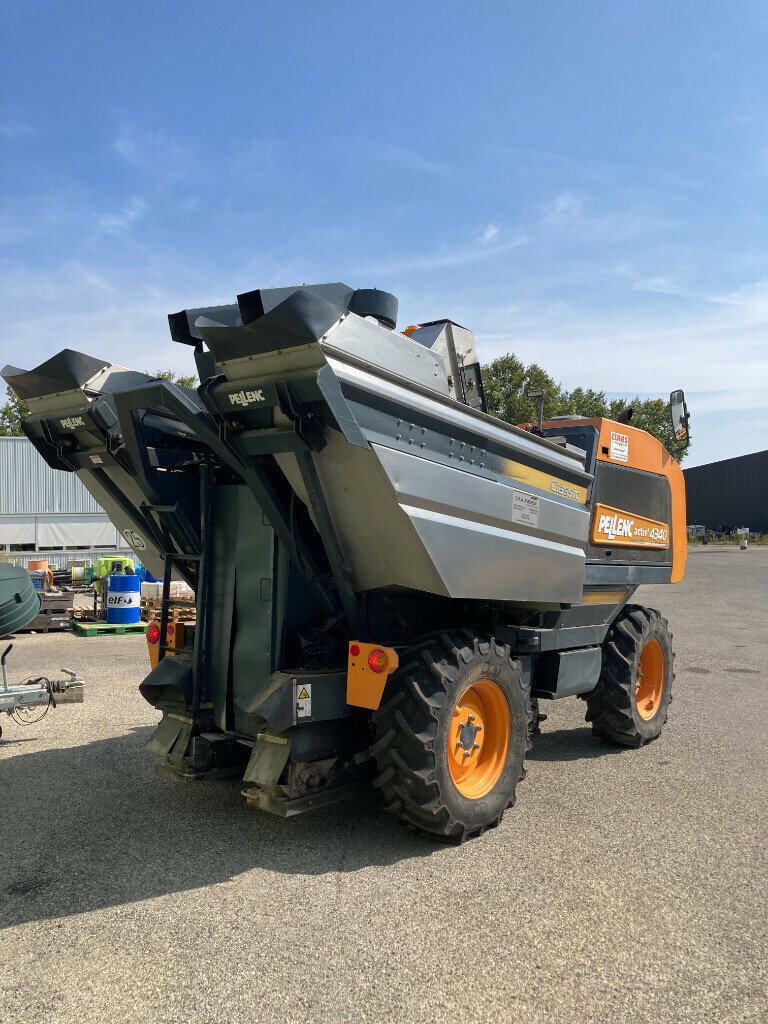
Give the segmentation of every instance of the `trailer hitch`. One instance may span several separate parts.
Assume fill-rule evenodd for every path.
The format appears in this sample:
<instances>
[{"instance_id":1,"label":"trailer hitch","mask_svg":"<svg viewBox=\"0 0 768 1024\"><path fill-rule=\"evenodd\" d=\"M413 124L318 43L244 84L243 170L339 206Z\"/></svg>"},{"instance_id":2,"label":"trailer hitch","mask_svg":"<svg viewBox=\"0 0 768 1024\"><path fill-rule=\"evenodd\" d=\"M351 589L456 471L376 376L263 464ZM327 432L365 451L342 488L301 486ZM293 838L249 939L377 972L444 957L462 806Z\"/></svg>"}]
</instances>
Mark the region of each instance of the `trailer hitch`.
<instances>
[{"instance_id":1,"label":"trailer hitch","mask_svg":"<svg viewBox=\"0 0 768 1024\"><path fill-rule=\"evenodd\" d=\"M40 721L51 707L57 708L57 696L60 703L83 703L86 683L73 671L65 668L60 669L66 678L60 679L50 679L43 676L31 678L20 684L12 685L8 684L6 662L14 644L9 644L0 657L3 685L0 691L0 712L5 712L19 725L31 725ZM31 715L35 710L39 712L35 715ZM0 738L3 730L0 726Z\"/></svg>"}]
</instances>

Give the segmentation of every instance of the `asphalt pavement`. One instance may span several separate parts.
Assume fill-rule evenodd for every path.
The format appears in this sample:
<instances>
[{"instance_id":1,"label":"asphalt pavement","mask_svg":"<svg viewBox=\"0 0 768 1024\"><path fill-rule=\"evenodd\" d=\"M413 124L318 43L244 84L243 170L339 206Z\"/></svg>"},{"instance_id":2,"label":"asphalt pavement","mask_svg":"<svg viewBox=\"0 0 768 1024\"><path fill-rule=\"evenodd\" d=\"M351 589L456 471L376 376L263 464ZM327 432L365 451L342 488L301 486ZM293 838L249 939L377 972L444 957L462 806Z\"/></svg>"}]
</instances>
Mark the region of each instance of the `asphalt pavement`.
<instances>
[{"instance_id":1,"label":"asphalt pavement","mask_svg":"<svg viewBox=\"0 0 768 1024\"><path fill-rule=\"evenodd\" d=\"M611 1022L762 1022L768 1019L768 757L765 740L768 711L768 548L717 550L694 550L681 586L641 588L637 598L667 615L675 638L677 675L669 724L659 740L639 750L619 750L592 738L576 698L550 704L514 808L498 829L459 848L439 846L410 834L381 813L375 795L285 821L245 807L238 783L176 784L156 778L144 746L158 717L136 691L148 665L142 637L80 639L69 635L19 636L9 666L12 679L73 667L88 680L86 704L62 706L26 730L4 717L0 756L0 1016L3 1024L90 1022L216 1024L262 1021L331 1022Z\"/></svg>"}]
</instances>

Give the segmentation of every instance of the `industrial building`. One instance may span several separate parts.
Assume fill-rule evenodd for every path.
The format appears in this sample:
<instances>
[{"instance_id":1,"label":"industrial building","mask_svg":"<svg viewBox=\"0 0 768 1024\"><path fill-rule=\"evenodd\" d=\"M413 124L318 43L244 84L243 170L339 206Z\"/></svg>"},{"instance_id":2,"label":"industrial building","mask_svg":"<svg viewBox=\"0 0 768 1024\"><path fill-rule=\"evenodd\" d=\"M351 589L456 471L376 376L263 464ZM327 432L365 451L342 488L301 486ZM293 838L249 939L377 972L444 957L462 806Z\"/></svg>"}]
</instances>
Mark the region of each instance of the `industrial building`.
<instances>
[{"instance_id":1,"label":"industrial building","mask_svg":"<svg viewBox=\"0 0 768 1024\"><path fill-rule=\"evenodd\" d=\"M687 520L689 524L700 524L711 530L720 530L725 526L732 528L747 527L754 533L768 533L768 450L754 453L684 470L687 500Z\"/></svg>"},{"instance_id":2,"label":"industrial building","mask_svg":"<svg viewBox=\"0 0 768 1024\"><path fill-rule=\"evenodd\" d=\"M40 552L48 557L57 552L62 552L62 559L52 558L53 562L66 561L68 552L108 552L127 547L109 518L74 474L51 470L26 437L0 437L0 559L7 560L10 552L19 555L22 562Z\"/></svg>"}]
</instances>

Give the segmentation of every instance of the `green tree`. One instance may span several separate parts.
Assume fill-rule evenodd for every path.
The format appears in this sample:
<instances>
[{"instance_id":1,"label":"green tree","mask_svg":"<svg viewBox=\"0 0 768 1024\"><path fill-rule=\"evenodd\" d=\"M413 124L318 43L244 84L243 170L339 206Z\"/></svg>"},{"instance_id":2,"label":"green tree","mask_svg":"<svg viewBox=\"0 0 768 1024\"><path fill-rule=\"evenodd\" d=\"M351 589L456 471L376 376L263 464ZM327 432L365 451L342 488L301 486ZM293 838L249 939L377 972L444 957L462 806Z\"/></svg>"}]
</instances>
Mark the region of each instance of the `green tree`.
<instances>
[{"instance_id":1,"label":"green tree","mask_svg":"<svg viewBox=\"0 0 768 1024\"><path fill-rule=\"evenodd\" d=\"M7 399L4 405L0 406L0 436L22 436L21 422L28 414L28 409L26 405L11 389L7 387Z\"/></svg>"},{"instance_id":2,"label":"green tree","mask_svg":"<svg viewBox=\"0 0 768 1024\"><path fill-rule=\"evenodd\" d=\"M497 359L482 368L483 384L487 408L489 413L510 423L516 424L535 421L537 417L538 399L528 397L529 391L539 389L544 390L544 417L548 418L560 414L561 392L559 386L548 373L534 363L527 367L515 355L510 353Z\"/></svg>"},{"instance_id":3,"label":"green tree","mask_svg":"<svg viewBox=\"0 0 768 1024\"><path fill-rule=\"evenodd\" d=\"M615 399L610 402L608 412L609 418L614 418L627 407L633 408L632 426L646 431L659 439L678 462L682 462L687 452L676 452L677 444L674 439L668 402L662 399L642 399L636 397L628 401Z\"/></svg>"},{"instance_id":4,"label":"green tree","mask_svg":"<svg viewBox=\"0 0 768 1024\"><path fill-rule=\"evenodd\" d=\"M188 375L177 374L172 371L158 371L153 375L160 379L165 380L190 388L196 388L198 383L197 378L194 374Z\"/></svg>"},{"instance_id":5,"label":"green tree","mask_svg":"<svg viewBox=\"0 0 768 1024\"><path fill-rule=\"evenodd\" d=\"M597 392L590 388L584 389L579 387L570 392L562 392L561 414L570 414L590 417L591 418L607 416L609 412L609 406L604 392Z\"/></svg>"},{"instance_id":6,"label":"green tree","mask_svg":"<svg viewBox=\"0 0 768 1024\"><path fill-rule=\"evenodd\" d=\"M672 432L668 403L662 399L607 399L604 392L582 387L567 391L536 363L526 367L518 357L510 353L482 367L483 382L488 412L512 424L535 422L537 416L538 400L528 397L530 390L544 389L544 419L562 415L577 415L591 418L604 417L615 419L629 406L633 408L632 426L645 430L660 440L679 463L687 453L677 451Z\"/></svg>"}]
</instances>

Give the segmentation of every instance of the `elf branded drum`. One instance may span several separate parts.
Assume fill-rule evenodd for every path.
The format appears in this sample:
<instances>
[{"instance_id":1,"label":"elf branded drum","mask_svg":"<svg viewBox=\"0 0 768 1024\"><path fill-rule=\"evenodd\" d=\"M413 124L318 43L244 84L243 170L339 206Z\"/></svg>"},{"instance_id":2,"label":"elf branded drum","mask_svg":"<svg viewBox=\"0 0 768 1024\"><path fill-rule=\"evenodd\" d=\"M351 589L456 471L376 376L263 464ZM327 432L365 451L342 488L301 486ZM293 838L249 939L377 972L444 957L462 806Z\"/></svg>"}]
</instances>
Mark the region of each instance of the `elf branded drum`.
<instances>
[{"instance_id":1,"label":"elf branded drum","mask_svg":"<svg viewBox=\"0 0 768 1024\"><path fill-rule=\"evenodd\" d=\"M139 577L133 574L111 574L108 579L107 604L107 622L111 624L133 624L140 622L140 591L141 581Z\"/></svg>"}]
</instances>

